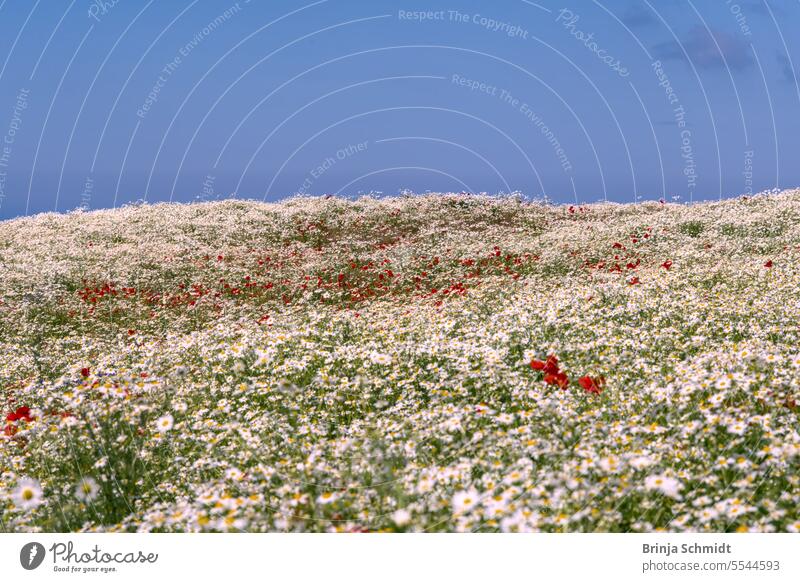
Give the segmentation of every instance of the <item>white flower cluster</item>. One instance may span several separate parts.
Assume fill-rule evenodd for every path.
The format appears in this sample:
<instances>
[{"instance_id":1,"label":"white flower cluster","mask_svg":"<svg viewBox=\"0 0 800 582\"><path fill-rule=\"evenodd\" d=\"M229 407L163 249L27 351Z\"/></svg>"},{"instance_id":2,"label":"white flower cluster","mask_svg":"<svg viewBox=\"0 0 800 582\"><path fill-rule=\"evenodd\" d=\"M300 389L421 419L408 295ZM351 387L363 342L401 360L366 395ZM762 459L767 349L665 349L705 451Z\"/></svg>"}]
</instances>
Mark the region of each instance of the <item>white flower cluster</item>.
<instances>
[{"instance_id":1,"label":"white flower cluster","mask_svg":"<svg viewBox=\"0 0 800 582\"><path fill-rule=\"evenodd\" d=\"M237 201L183 205L163 204L58 216L50 214L0 223L0 383L5 403L0 466L0 517L7 531L798 531L800 527L800 328L800 191L688 206L659 203L559 207L513 199L450 195L355 200L300 198L274 204Z\"/></svg>"}]
</instances>

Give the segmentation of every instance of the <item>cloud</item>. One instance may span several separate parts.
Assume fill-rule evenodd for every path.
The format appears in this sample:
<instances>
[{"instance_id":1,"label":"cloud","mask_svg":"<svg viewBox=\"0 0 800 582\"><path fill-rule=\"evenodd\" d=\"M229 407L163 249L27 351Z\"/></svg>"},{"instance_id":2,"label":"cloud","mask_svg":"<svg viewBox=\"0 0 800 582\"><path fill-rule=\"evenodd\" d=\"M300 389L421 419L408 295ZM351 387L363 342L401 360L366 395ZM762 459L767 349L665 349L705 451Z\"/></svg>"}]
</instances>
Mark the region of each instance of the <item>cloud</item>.
<instances>
[{"instance_id":1,"label":"cloud","mask_svg":"<svg viewBox=\"0 0 800 582\"><path fill-rule=\"evenodd\" d=\"M768 2L768 7L763 0L752 0L749 2L740 2L743 11L758 14L762 16L768 16L770 11L777 16L778 15L782 15L786 13L785 6L783 1L772 0Z\"/></svg>"},{"instance_id":2,"label":"cloud","mask_svg":"<svg viewBox=\"0 0 800 582\"><path fill-rule=\"evenodd\" d=\"M651 25L656 24L657 20L653 12L646 7L640 4L634 4L627 9L621 19L624 24L631 28L643 28Z\"/></svg>"},{"instance_id":3,"label":"cloud","mask_svg":"<svg viewBox=\"0 0 800 582\"><path fill-rule=\"evenodd\" d=\"M658 44L653 47L654 56L661 60L686 60L686 55L695 66L706 69L725 68L726 66L732 70L744 70L754 64L749 43L730 33L712 30L710 34L705 28L698 26L691 29L684 39L679 42L671 41Z\"/></svg>"},{"instance_id":4,"label":"cloud","mask_svg":"<svg viewBox=\"0 0 800 582\"><path fill-rule=\"evenodd\" d=\"M798 81L796 73L792 68L792 64L789 59L786 55L782 53L777 53L777 60L781 68L782 75L781 79L787 83L796 84Z\"/></svg>"}]
</instances>

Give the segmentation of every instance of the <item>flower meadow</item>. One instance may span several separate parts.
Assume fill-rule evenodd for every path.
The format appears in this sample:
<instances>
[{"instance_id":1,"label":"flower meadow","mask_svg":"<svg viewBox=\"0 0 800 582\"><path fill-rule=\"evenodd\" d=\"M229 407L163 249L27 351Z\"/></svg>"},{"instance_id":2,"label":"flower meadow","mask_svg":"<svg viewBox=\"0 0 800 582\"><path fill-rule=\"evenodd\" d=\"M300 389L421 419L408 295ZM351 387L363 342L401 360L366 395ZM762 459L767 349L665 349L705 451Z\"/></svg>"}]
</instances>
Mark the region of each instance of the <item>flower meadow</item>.
<instances>
[{"instance_id":1,"label":"flower meadow","mask_svg":"<svg viewBox=\"0 0 800 582\"><path fill-rule=\"evenodd\" d=\"M353 199L300 197L273 204L236 200L195 204L142 204L114 210L37 215L0 223L0 386L5 422L0 449L0 522L4 531L64 531L587 532L714 531L792 532L800 530L800 190L709 203L561 206L509 196L435 195Z\"/></svg>"}]
</instances>

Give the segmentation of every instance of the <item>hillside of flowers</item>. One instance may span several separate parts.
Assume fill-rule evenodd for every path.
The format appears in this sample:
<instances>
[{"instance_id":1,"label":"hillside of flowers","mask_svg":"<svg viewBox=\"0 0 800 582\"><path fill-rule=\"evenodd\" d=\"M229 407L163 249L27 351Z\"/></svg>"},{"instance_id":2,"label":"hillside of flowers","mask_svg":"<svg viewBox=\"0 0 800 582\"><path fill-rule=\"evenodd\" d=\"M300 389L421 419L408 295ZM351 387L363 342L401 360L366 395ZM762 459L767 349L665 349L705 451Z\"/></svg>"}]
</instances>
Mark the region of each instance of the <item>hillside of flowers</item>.
<instances>
[{"instance_id":1,"label":"hillside of flowers","mask_svg":"<svg viewBox=\"0 0 800 582\"><path fill-rule=\"evenodd\" d=\"M562 206L510 197L434 195L374 199L296 198L273 204L237 200L192 204L135 205L115 210L41 215L0 222L0 403L5 421L0 440L0 525L3 531L153 531L500 532L799 531L800 514L800 190L711 203Z\"/></svg>"}]
</instances>

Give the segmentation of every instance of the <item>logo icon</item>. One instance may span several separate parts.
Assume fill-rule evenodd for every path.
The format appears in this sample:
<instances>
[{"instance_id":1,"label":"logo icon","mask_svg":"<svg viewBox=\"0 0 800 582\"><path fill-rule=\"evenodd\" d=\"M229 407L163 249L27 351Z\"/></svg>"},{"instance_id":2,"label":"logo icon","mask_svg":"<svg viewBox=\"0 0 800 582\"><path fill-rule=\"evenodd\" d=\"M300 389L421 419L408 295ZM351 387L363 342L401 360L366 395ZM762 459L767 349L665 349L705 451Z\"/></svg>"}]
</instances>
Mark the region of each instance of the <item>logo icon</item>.
<instances>
[{"instance_id":1,"label":"logo icon","mask_svg":"<svg viewBox=\"0 0 800 582\"><path fill-rule=\"evenodd\" d=\"M23 546L20 552L20 562L23 568L27 570L33 570L40 566L44 559L46 552L44 546L37 542L30 542Z\"/></svg>"}]
</instances>

